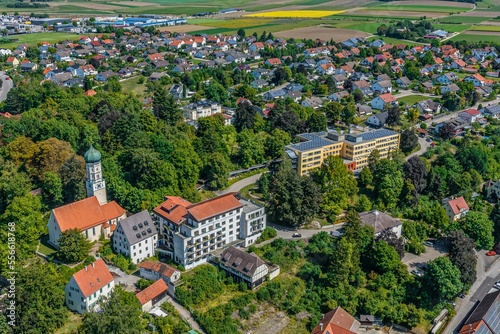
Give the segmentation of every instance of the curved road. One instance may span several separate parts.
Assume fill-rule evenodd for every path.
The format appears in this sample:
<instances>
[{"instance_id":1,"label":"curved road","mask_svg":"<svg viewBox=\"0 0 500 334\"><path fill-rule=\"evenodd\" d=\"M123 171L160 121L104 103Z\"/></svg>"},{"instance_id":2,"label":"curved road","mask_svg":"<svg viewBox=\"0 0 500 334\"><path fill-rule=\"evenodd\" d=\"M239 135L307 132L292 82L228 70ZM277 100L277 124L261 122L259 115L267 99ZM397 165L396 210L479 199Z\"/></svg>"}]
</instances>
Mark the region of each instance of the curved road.
<instances>
[{"instance_id":1,"label":"curved road","mask_svg":"<svg viewBox=\"0 0 500 334\"><path fill-rule=\"evenodd\" d=\"M13 85L12 80L6 80L9 76L5 74L6 73L2 71L1 73L0 71L0 80L2 80L2 86L0 89L0 102L6 100L8 92L12 89Z\"/></svg>"},{"instance_id":2,"label":"curved road","mask_svg":"<svg viewBox=\"0 0 500 334\"><path fill-rule=\"evenodd\" d=\"M218 195L221 195L233 192L238 192L243 188L247 186L257 182L260 177L263 173L259 173L259 174L254 175L241 180L236 182L227 188L223 190L218 191L214 192Z\"/></svg>"}]
</instances>

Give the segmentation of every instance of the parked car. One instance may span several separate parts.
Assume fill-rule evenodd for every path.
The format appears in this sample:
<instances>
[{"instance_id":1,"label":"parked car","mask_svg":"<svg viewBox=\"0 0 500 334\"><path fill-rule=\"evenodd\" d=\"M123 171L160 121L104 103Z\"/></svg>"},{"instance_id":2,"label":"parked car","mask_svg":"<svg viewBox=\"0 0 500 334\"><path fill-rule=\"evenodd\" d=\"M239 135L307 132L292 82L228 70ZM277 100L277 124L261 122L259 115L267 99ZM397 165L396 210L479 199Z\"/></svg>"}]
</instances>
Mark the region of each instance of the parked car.
<instances>
[{"instance_id":1,"label":"parked car","mask_svg":"<svg viewBox=\"0 0 500 334\"><path fill-rule=\"evenodd\" d=\"M300 238L301 236L301 234L299 233L293 233L292 237Z\"/></svg>"},{"instance_id":2,"label":"parked car","mask_svg":"<svg viewBox=\"0 0 500 334\"><path fill-rule=\"evenodd\" d=\"M425 241L424 244L425 246L432 247L434 246L434 243L430 241Z\"/></svg>"},{"instance_id":3,"label":"parked car","mask_svg":"<svg viewBox=\"0 0 500 334\"><path fill-rule=\"evenodd\" d=\"M10 77L6 77L5 80L10 80Z\"/></svg>"},{"instance_id":4,"label":"parked car","mask_svg":"<svg viewBox=\"0 0 500 334\"><path fill-rule=\"evenodd\" d=\"M494 285L493 287L497 289L500 289L500 281L497 281Z\"/></svg>"},{"instance_id":5,"label":"parked car","mask_svg":"<svg viewBox=\"0 0 500 334\"><path fill-rule=\"evenodd\" d=\"M460 293L459 292L458 297L462 299L465 298L465 294L464 293Z\"/></svg>"},{"instance_id":6,"label":"parked car","mask_svg":"<svg viewBox=\"0 0 500 334\"><path fill-rule=\"evenodd\" d=\"M498 254L493 250L491 250L485 253L487 254L485 255L490 256L494 256Z\"/></svg>"},{"instance_id":7,"label":"parked car","mask_svg":"<svg viewBox=\"0 0 500 334\"><path fill-rule=\"evenodd\" d=\"M431 138L427 138L426 140L427 142L431 142L432 141Z\"/></svg>"},{"instance_id":8,"label":"parked car","mask_svg":"<svg viewBox=\"0 0 500 334\"><path fill-rule=\"evenodd\" d=\"M421 277L423 276L423 272L419 270L415 269L416 270L411 271L411 275L412 274L416 276Z\"/></svg>"}]
</instances>

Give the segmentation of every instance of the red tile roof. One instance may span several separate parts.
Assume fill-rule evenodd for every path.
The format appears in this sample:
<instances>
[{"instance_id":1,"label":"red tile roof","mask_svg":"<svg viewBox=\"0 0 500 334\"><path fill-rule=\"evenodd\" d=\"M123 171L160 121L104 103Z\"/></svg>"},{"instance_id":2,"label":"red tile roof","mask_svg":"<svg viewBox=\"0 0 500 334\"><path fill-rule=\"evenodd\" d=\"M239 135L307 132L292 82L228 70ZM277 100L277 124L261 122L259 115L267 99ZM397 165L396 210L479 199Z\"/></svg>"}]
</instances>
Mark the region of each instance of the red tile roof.
<instances>
[{"instance_id":1,"label":"red tile roof","mask_svg":"<svg viewBox=\"0 0 500 334\"><path fill-rule=\"evenodd\" d=\"M328 332L332 334L348 334L357 333L360 323L357 321L348 313L340 307L338 307L333 310L325 314L318 324L313 330L310 334L325 334Z\"/></svg>"},{"instance_id":2,"label":"red tile roof","mask_svg":"<svg viewBox=\"0 0 500 334\"><path fill-rule=\"evenodd\" d=\"M197 220L200 221L207 219L232 210L238 209L242 207L242 205L234 195L236 193L229 193L210 199L206 200L196 204L187 207L188 212Z\"/></svg>"},{"instance_id":3,"label":"red tile roof","mask_svg":"<svg viewBox=\"0 0 500 334\"><path fill-rule=\"evenodd\" d=\"M397 101L395 97L390 93L385 93L387 94L383 94L379 96L385 103L389 103L392 102Z\"/></svg>"},{"instance_id":4,"label":"red tile roof","mask_svg":"<svg viewBox=\"0 0 500 334\"><path fill-rule=\"evenodd\" d=\"M462 195L461 197L454 199L450 200L448 203L452 210L455 215L459 214L461 211L462 210L469 210L469 207L466 202Z\"/></svg>"},{"instance_id":5,"label":"red tile roof","mask_svg":"<svg viewBox=\"0 0 500 334\"><path fill-rule=\"evenodd\" d=\"M469 109L465 111L467 113L471 115L472 116L476 116L480 114L480 112L476 109Z\"/></svg>"},{"instance_id":6,"label":"red tile roof","mask_svg":"<svg viewBox=\"0 0 500 334\"><path fill-rule=\"evenodd\" d=\"M163 279L160 279L148 287L136 294L136 296L141 304L142 305L143 305L157 297L163 293L167 292L168 287L164 281Z\"/></svg>"},{"instance_id":7,"label":"red tile roof","mask_svg":"<svg viewBox=\"0 0 500 334\"><path fill-rule=\"evenodd\" d=\"M140 262L139 267L142 268L154 271L161 275L165 277L171 278L172 275L178 270L166 264L160 262L152 261L145 261L141 263Z\"/></svg>"},{"instance_id":8,"label":"red tile roof","mask_svg":"<svg viewBox=\"0 0 500 334\"><path fill-rule=\"evenodd\" d=\"M73 277L78 285L84 297L87 297L113 281L113 277L102 259L100 259L85 267L73 275Z\"/></svg>"},{"instance_id":9,"label":"red tile roof","mask_svg":"<svg viewBox=\"0 0 500 334\"><path fill-rule=\"evenodd\" d=\"M270 58L267 60L269 64L274 65L281 65L281 61L277 58Z\"/></svg>"},{"instance_id":10,"label":"red tile roof","mask_svg":"<svg viewBox=\"0 0 500 334\"><path fill-rule=\"evenodd\" d=\"M172 196L168 196L164 202L158 206L153 210L156 214L168 220L177 225L181 225L186 220L187 212L186 207L193 205L190 202L180 197Z\"/></svg>"},{"instance_id":11,"label":"red tile roof","mask_svg":"<svg viewBox=\"0 0 500 334\"><path fill-rule=\"evenodd\" d=\"M114 201L101 205L96 197L93 196L67 205L66 205L53 209L53 213L61 231L63 232L69 229L75 229L84 230L104 223L110 220L122 216L126 211L122 208Z\"/></svg>"},{"instance_id":12,"label":"red tile roof","mask_svg":"<svg viewBox=\"0 0 500 334\"><path fill-rule=\"evenodd\" d=\"M89 90L88 90L83 94L86 96L93 96L97 94L97 92L95 90L91 89Z\"/></svg>"}]
</instances>

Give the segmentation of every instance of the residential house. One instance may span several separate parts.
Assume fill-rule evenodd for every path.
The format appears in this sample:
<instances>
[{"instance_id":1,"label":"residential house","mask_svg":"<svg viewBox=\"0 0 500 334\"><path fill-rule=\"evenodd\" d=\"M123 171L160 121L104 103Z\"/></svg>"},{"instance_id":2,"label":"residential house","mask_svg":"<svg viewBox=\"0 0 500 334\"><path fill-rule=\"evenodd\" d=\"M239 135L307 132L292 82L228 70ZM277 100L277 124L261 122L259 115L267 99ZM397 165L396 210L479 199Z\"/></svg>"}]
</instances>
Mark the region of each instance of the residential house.
<instances>
[{"instance_id":1,"label":"residential house","mask_svg":"<svg viewBox=\"0 0 500 334\"><path fill-rule=\"evenodd\" d=\"M207 117L222 112L221 106L219 103L209 100L204 100L202 101L194 102L187 105L183 107L183 113L186 120L191 120L195 121L202 117Z\"/></svg>"},{"instance_id":2,"label":"residential house","mask_svg":"<svg viewBox=\"0 0 500 334\"><path fill-rule=\"evenodd\" d=\"M392 84L390 80L388 81L379 81L372 85L372 90L373 92L377 92L380 94L392 93Z\"/></svg>"},{"instance_id":3,"label":"residential house","mask_svg":"<svg viewBox=\"0 0 500 334\"><path fill-rule=\"evenodd\" d=\"M65 298L67 307L71 310L81 314L87 312L98 311L100 308L100 304L104 299L109 297L115 286L113 277L102 259L99 259L75 273L65 287Z\"/></svg>"},{"instance_id":4,"label":"residential house","mask_svg":"<svg viewBox=\"0 0 500 334\"><path fill-rule=\"evenodd\" d=\"M386 106L391 105L396 105L397 103L397 99L390 93L386 93L388 94L383 94L376 97L377 98L372 99L371 104L372 109L383 110Z\"/></svg>"},{"instance_id":5,"label":"residential house","mask_svg":"<svg viewBox=\"0 0 500 334\"><path fill-rule=\"evenodd\" d=\"M344 84L347 79L346 75L344 74L335 74L337 75L333 75L332 77L334 81L336 86L339 87L343 87Z\"/></svg>"},{"instance_id":6,"label":"residential house","mask_svg":"<svg viewBox=\"0 0 500 334\"><path fill-rule=\"evenodd\" d=\"M500 199L500 179L496 181L492 181L491 179L485 184L484 188L486 189L487 198L496 202Z\"/></svg>"},{"instance_id":7,"label":"residential house","mask_svg":"<svg viewBox=\"0 0 500 334\"><path fill-rule=\"evenodd\" d=\"M380 112L369 117L366 122L367 125L375 127L383 127L385 124L388 116L388 112Z\"/></svg>"},{"instance_id":8,"label":"residential house","mask_svg":"<svg viewBox=\"0 0 500 334\"><path fill-rule=\"evenodd\" d=\"M493 105L485 107L484 109L484 113L487 117L488 116L499 119L498 118L500 117L500 105L496 104L498 105Z\"/></svg>"},{"instance_id":9,"label":"residential house","mask_svg":"<svg viewBox=\"0 0 500 334\"><path fill-rule=\"evenodd\" d=\"M95 69L93 65L89 64L88 64L80 67L83 72L84 72L84 76L95 75L99 74L98 73L96 69Z\"/></svg>"},{"instance_id":10,"label":"residential house","mask_svg":"<svg viewBox=\"0 0 500 334\"><path fill-rule=\"evenodd\" d=\"M249 51L254 52L259 52L259 51L264 49L264 44L261 42L253 42L249 47Z\"/></svg>"},{"instance_id":11,"label":"residential house","mask_svg":"<svg viewBox=\"0 0 500 334\"><path fill-rule=\"evenodd\" d=\"M367 105L363 105L359 103L357 104L356 105L356 109L359 116L363 116L372 114L372 109L371 107Z\"/></svg>"},{"instance_id":12,"label":"residential house","mask_svg":"<svg viewBox=\"0 0 500 334\"><path fill-rule=\"evenodd\" d=\"M174 96L175 99L179 99L183 97L184 90L184 86L180 84L173 84L169 91L170 94Z\"/></svg>"},{"instance_id":13,"label":"residential house","mask_svg":"<svg viewBox=\"0 0 500 334\"><path fill-rule=\"evenodd\" d=\"M310 334L355 334L359 331L360 323L356 319L339 306L331 311L325 314L323 314L317 326L313 330Z\"/></svg>"},{"instance_id":14,"label":"residential house","mask_svg":"<svg viewBox=\"0 0 500 334\"><path fill-rule=\"evenodd\" d=\"M445 211L446 209L447 214L451 221L456 221L460 219L465 217L469 211L469 207L466 202L462 195L461 196L457 198L453 198L445 201L444 205Z\"/></svg>"},{"instance_id":15,"label":"residential house","mask_svg":"<svg viewBox=\"0 0 500 334\"><path fill-rule=\"evenodd\" d=\"M359 214L362 224L373 227L374 229L375 236L379 236L381 234L385 232L393 232L399 239L402 234L402 222L398 219L394 218L383 212L377 210L373 210L368 212L363 212Z\"/></svg>"},{"instance_id":16,"label":"residential house","mask_svg":"<svg viewBox=\"0 0 500 334\"><path fill-rule=\"evenodd\" d=\"M133 75L136 71L135 68L131 67L125 67L118 70L117 74L121 77L129 77Z\"/></svg>"},{"instance_id":17,"label":"residential house","mask_svg":"<svg viewBox=\"0 0 500 334\"><path fill-rule=\"evenodd\" d=\"M464 68L468 65L461 59L455 59L451 61L449 67L451 69L457 69L459 70Z\"/></svg>"},{"instance_id":18,"label":"residential house","mask_svg":"<svg viewBox=\"0 0 500 334\"><path fill-rule=\"evenodd\" d=\"M70 72L63 72L55 75L51 78L51 81L55 83L57 85L61 86L69 80L73 78Z\"/></svg>"},{"instance_id":19,"label":"residential house","mask_svg":"<svg viewBox=\"0 0 500 334\"><path fill-rule=\"evenodd\" d=\"M88 89L85 93L84 91L84 96L88 96L90 97L95 95L98 93L95 90L91 89L89 91Z\"/></svg>"},{"instance_id":20,"label":"residential house","mask_svg":"<svg viewBox=\"0 0 500 334\"><path fill-rule=\"evenodd\" d=\"M249 288L253 289L261 285L265 281L269 271L269 269L265 262L260 259L255 253L247 253L246 251L230 246L223 251L221 255L219 264L221 269L225 271L228 275L232 277L235 282L243 282L247 284Z\"/></svg>"},{"instance_id":21,"label":"residential house","mask_svg":"<svg viewBox=\"0 0 500 334\"><path fill-rule=\"evenodd\" d=\"M470 124L477 121L480 117L481 119L481 113L476 109L471 109L473 108L469 109L459 113L458 116Z\"/></svg>"},{"instance_id":22,"label":"residential house","mask_svg":"<svg viewBox=\"0 0 500 334\"><path fill-rule=\"evenodd\" d=\"M286 91L282 89L277 89L269 91L265 93L264 92L263 99L266 100L273 100L277 99L284 98L286 94Z\"/></svg>"},{"instance_id":23,"label":"residential house","mask_svg":"<svg viewBox=\"0 0 500 334\"><path fill-rule=\"evenodd\" d=\"M335 67L333 64L329 63L324 63L326 64L321 64L316 67L316 72L317 72L321 75L330 75L334 74L335 68Z\"/></svg>"},{"instance_id":24,"label":"residential house","mask_svg":"<svg viewBox=\"0 0 500 334\"><path fill-rule=\"evenodd\" d=\"M54 56L55 60L58 61L63 62L67 61L66 62L71 60L71 53L68 51L58 51L60 52L56 52L56 53Z\"/></svg>"},{"instance_id":25,"label":"residential house","mask_svg":"<svg viewBox=\"0 0 500 334\"><path fill-rule=\"evenodd\" d=\"M19 61L16 57L11 57L13 56L9 57L8 57L6 61L6 65L7 65L11 66L16 67L18 66L20 62Z\"/></svg>"},{"instance_id":26,"label":"residential house","mask_svg":"<svg viewBox=\"0 0 500 334\"><path fill-rule=\"evenodd\" d=\"M407 89L410 87L411 83L411 81L405 76L402 77L397 79L396 82L396 83L400 88Z\"/></svg>"},{"instance_id":27,"label":"residential house","mask_svg":"<svg viewBox=\"0 0 500 334\"><path fill-rule=\"evenodd\" d=\"M141 305L142 312L148 312L155 306L165 299L166 295L167 297L168 288L167 284L162 280L158 280L152 284L136 294L137 299Z\"/></svg>"},{"instance_id":28,"label":"residential house","mask_svg":"<svg viewBox=\"0 0 500 334\"><path fill-rule=\"evenodd\" d=\"M116 73L111 70L107 70L109 71L102 72L97 74L95 77L96 80L102 82L106 82L110 77L118 75Z\"/></svg>"},{"instance_id":29,"label":"residential house","mask_svg":"<svg viewBox=\"0 0 500 334\"><path fill-rule=\"evenodd\" d=\"M320 108L323 104L323 100L321 98L314 96L310 97L308 97L304 99L301 103L302 106L305 107L311 107L315 109L316 109Z\"/></svg>"},{"instance_id":30,"label":"residential house","mask_svg":"<svg viewBox=\"0 0 500 334\"><path fill-rule=\"evenodd\" d=\"M372 95L373 93L371 86L369 82L364 80L358 80L353 82L352 87L353 91L359 89L363 94L364 95Z\"/></svg>"},{"instance_id":31,"label":"residential house","mask_svg":"<svg viewBox=\"0 0 500 334\"><path fill-rule=\"evenodd\" d=\"M147 260L142 262L138 265L140 269L140 277L150 280L163 280L167 284L168 288L168 293L175 296L175 289L176 285L180 282L181 271L161 262Z\"/></svg>"},{"instance_id":32,"label":"residential house","mask_svg":"<svg viewBox=\"0 0 500 334\"><path fill-rule=\"evenodd\" d=\"M113 235L113 240L112 244L113 248L116 253L122 254L126 257L130 258L132 263L136 264L147 258L154 256L157 245L159 239L158 230L151 218L147 210L143 211L121 220L118 222L117 227Z\"/></svg>"},{"instance_id":33,"label":"residential house","mask_svg":"<svg viewBox=\"0 0 500 334\"><path fill-rule=\"evenodd\" d=\"M237 244L248 245L255 240L266 227L266 218L264 208L239 197L237 193L230 193L194 204L178 197L167 197L165 202L154 209L155 220L160 222L164 239L161 246L158 250L172 256L173 260L188 269L192 268L207 261L209 256L212 252L229 244Z\"/></svg>"},{"instance_id":34,"label":"residential house","mask_svg":"<svg viewBox=\"0 0 500 334\"><path fill-rule=\"evenodd\" d=\"M256 79L250 83L250 86L255 89L260 89L269 85L269 82L263 79Z\"/></svg>"},{"instance_id":35,"label":"residential house","mask_svg":"<svg viewBox=\"0 0 500 334\"><path fill-rule=\"evenodd\" d=\"M277 58L270 58L265 61L266 66L267 65L272 66L280 66L282 64L280 60Z\"/></svg>"},{"instance_id":36,"label":"residential house","mask_svg":"<svg viewBox=\"0 0 500 334\"><path fill-rule=\"evenodd\" d=\"M475 87L481 87L485 85L487 81L483 76L477 73L472 75L471 75L464 78L464 81L468 82L472 82Z\"/></svg>"},{"instance_id":37,"label":"residential house","mask_svg":"<svg viewBox=\"0 0 500 334\"><path fill-rule=\"evenodd\" d=\"M446 124L450 124L453 126L454 130L454 135L456 136L463 133L468 126L469 125L466 121L461 118L458 117L444 122L438 123L434 128L434 133L439 134L441 127L442 127Z\"/></svg>"},{"instance_id":38,"label":"residential house","mask_svg":"<svg viewBox=\"0 0 500 334\"><path fill-rule=\"evenodd\" d=\"M440 88L440 92L441 94L450 93L456 93L461 89L455 84L453 83L445 86L441 86Z\"/></svg>"},{"instance_id":39,"label":"residential house","mask_svg":"<svg viewBox=\"0 0 500 334\"><path fill-rule=\"evenodd\" d=\"M332 101L340 102L343 98L345 98L349 96L349 94L348 92L344 90L345 91L339 91L341 92L334 93L328 96L328 99Z\"/></svg>"},{"instance_id":40,"label":"residential house","mask_svg":"<svg viewBox=\"0 0 500 334\"><path fill-rule=\"evenodd\" d=\"M37 70L38 66L37 64L27 61L28 62L23 62L20 67L22 72L33 72Z\"/></svg>"},{"instance_id":41,"label":"residential house","mask_svg":"<svg viewBox=\"0 0 500 334\"><path fill-rule=\"evenodd\" d=\"M481 333L482 334L497 334L497 328L500 326L498 314L499 314L500 294L500 290L493 289L494 291L487 294L486 295L473 310L467 318L463 320L461 329L458 332L458 334Z\"/></svg>"},{"instance_id":42,"label":"residential house","mask_svg":"<svg viewBox=\"0 0 500 334\"><path fill-rule=\"evenodd\" d=\"M422 115L427 114L436 114L440 112L441 110L441 104L437 102L435 102L429 99L429 100L420 101L416 103L416 107L417 109Z\"/></svg>"},{"instance_id":43,"label":"residential house","mask_svg":"<svg viewBox=\"0 0 500 334\"><path fill-rule=\"evenodd\" d=\"M449 73L442 74L437 77L436 80L439 83L443 85L448 85L459 80L458 76L453 72L449 72Z\"/></svg>"},{"instance_id":44,"label":"residential house","mask_svg":"<svg viewBox=\"0 0 500 334\"><path fill-rule=\"evenodd\" d=\"M302 97L302 93L299 91L288 91L285 96L284 98L291 98L294 102L298 102L300 101Z\"/></svg>"}]
</instances>

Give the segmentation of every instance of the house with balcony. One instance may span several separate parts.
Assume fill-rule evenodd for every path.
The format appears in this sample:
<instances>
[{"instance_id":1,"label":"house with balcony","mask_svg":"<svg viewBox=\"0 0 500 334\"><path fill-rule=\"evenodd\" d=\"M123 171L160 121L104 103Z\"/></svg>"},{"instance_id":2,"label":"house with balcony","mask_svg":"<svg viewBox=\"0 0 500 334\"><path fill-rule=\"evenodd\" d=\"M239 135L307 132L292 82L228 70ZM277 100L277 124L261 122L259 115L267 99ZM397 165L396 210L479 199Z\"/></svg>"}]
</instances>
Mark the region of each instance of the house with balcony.
<instances>
[{"instance_id":1,"label":"house with balcony","mask_svg":"<svg viewBox=\"0 0 500 334\"><path fill-rule=\"evenodd\" d=\"M269 269L265 262L259 258L255 253L248 253L240 249L230 246L223 251L219 260L219 265L228 275L232 277L235 282L244 282L252 289L257 287L263 283L266 279L269 271Z\"/></svg>"},{"instance_id":2,"label":"house with balcony","mask_svg":"<svg viewBox=\"0 0 500 334\"><path fill-rule=\"evenodd\" d=\"M202 117L206 117L223 112L220 104L216 102L209 100L204 100L202 101L194 102L187 105L183 107L183 114L185 119L195 121Z\"/></svg>"}]
</instances>

